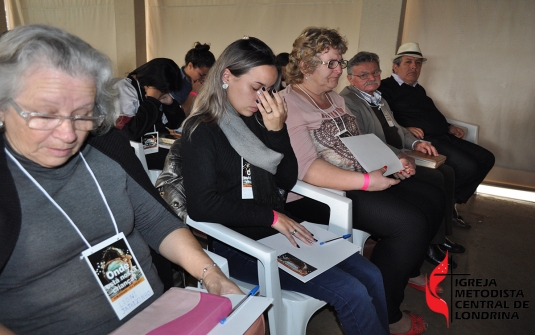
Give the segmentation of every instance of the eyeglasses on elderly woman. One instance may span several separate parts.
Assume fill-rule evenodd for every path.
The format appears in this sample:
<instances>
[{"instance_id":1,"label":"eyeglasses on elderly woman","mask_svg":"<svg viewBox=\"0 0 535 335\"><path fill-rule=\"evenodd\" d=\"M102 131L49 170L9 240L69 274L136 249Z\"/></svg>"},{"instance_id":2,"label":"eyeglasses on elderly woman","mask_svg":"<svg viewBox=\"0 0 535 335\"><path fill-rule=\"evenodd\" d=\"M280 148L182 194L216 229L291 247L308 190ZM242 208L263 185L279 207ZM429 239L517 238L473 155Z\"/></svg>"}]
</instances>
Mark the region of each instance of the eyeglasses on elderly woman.
<instances>
[{"instance_id":1,"label":"eyeglasses on elderly woman","mask_svg":"<svg viewBox=\"0 0 535 335\"><path fill-rule=\"evenodd\" d=\"M23 110L12 100L9 101L19 115L26 120L26 123L30 129L39 130L53 130L62 124L66 118L72 122L74 129L84 131L92 131L99 127L102 123L105 117L104 115L94 116L79 115L67 116L52 114L48 114L33 112L27 112Z\"/></svg>"},{"instance_id":2,"label":"eyeglasses on elderly woman","mask_svg":"<svg viewBox=\"0 0 535 335\"><path fill-rule=\"evenodd\" d=\"M329 69L335 69L339 64L342 70L343 69L347 68L348 62L347 60L331 60L327 62L323 61L319 61L319 63L323 65L327 65Z\"/></svg>"}]
</instances>

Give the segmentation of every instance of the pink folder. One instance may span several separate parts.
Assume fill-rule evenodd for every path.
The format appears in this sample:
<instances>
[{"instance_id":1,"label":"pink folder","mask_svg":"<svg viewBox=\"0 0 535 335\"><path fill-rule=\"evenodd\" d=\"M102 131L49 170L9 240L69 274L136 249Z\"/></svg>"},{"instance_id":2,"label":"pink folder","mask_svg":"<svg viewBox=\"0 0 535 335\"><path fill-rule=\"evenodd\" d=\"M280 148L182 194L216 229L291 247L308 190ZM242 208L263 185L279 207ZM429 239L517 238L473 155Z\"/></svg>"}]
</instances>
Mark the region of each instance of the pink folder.
<instances>
[{"instance_id":1,"label":"pink folder","mask_svg":"<svg viewBox=\"0 0 535 335\"><path fill-rule=\"evenodd\" d=\"M153 303L135 316L112 333L114 335L122 335L145 334L156 335L173 334L196 335L207 334L211 330L232 310L232 304L228 298L207 293L187 290L179 288L171 288Z\"/></svg>"}]
</instances>

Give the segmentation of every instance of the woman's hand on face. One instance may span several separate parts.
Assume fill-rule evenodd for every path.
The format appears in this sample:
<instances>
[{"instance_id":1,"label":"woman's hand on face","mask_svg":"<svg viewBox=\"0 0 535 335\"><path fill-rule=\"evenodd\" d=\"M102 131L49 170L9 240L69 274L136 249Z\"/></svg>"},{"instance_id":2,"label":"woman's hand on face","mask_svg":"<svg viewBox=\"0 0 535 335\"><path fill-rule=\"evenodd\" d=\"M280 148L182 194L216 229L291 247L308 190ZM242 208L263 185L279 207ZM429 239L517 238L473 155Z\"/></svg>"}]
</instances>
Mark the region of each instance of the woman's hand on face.
<instances>
[{"instance_id":1,"label":"woman's hand on face","mask_svg":"<svg viewBox=\"0 0 535 335\"><path fill-rule=\"evenodd\" d=\"M152 86L144 86L145 94L146 97L152 97L159 100L162 104L168 105L172 105L173 99L169 93L163 93L158 89Z\"/></svg>"},{"instance_id":2,"label":"woman's hand on face","mask_svg":"<svg viewBox=\"0 0 535 335\"><path fill-rule=\"evenodd\" d=\"M163 94L159 99L159 101L163 104L167 105L171 105L173 101L173 99L169 93L165 94Z\"/></svg>"},{"instance_id":3,"label":"woman's hand on face","mask_svg":"<svg viewBox=\"0 0 535 335\"><path fill-rule=\"evenodd\" d=\"M192 83L192 91L193 91L198 93L200 90L204 82L204 78L202 78Z\"/></svg>"},{"instance_id":4,"label":"woman's hand on face","mask_svg":"<svg viewBox=\"0 0 535 335\"><path fill-rule=\"evenodd\" d=\"M386 177L383 174L386 172L387 168L385 167L371 172L369 174L370 181L368 186L367 191L381 191L399 183L401 181Z\"/></svg>"},{"instance_id":5,"label":"woman's hand on face","mask_svg":"<svg viewBox=\"0 0 535 335\"><path fill-rule=\"evenodd\" d=\"M315 240L311 233L303 226L281 213L277 212L278 220L271 226L275 229L287 237L291 244L295 247L299 247L297 243L294 238L297 238L302 241L307 245L311 245Z\"/></svg>"},{"instance_id":6,"label":"woman's hand on face","mask_svg":"<svg viewBox=\"0 0 535 335\"><path fill-rule=\"evenodd\" d=\"M267 91L264 86L262 89L257 92L258 99L256 100L258 109L262 116L264 124L268 130L274 131L278 131L282 129L286 120L287 116L287 109L286 104L283 100L275 90L273 90L273 96L271 96L269 91Z\"/></svg>"},{"instance_id":7,"label":"woman's hand on face","mask_svg":"<svg viewBox=\"0 0 535 335\"><path fill-rule=\"evenodd\" d=\"M231 294L244 294L235 283L228 279L222 272L219 268L211 267L207 271L204 276L203 283L204 286L207 290L210 293L218 295Z\"/></svg>"},{"instance_id":8,"label":"woman's hand on face","mask_svg":"<svg viewBox=\"0 0 535 335\"><path fill-rule=\"evenodd\" d=\"M158 89L152 86L144 86L145 94L146 97L152 97L159 100L163 95L163 93Z\"/></svg>"}]
</instances>

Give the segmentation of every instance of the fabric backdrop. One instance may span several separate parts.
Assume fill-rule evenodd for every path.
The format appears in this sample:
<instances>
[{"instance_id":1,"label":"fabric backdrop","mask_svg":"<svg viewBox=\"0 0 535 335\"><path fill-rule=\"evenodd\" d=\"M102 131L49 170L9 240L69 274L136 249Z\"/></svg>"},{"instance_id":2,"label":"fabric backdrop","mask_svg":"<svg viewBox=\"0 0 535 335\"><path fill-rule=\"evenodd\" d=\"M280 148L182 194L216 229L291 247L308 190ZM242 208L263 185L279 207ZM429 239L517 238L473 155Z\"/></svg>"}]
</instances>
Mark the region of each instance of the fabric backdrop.
<instances>
[{"instance_id":1,"label":"fabric backdrop","mask_svg":"<svg viewBox=\"0 0 535 335\"><path fill-rule=\"evenodd\" d=\"M229 43L246 35L258 37L271 46L276 53L290 51L294 40L303 28L311 25L337 28L349 40L348 58L357 53L362 34L363 48L380 53L383 77L389 76L392 57L399 44L411 41L419 43L428 61L424 64L420 81L445 116L480 125L479 143L493 152L497 159L495 168L491 171L488 180L525 186L535 188L535 152L532 148L535 143L535 116L533 111L535 84L532 75L530 59L535 52L535 0L404 0L405 9L400 11L399 0L336 0L332 1L238 0L145 0L147 59L158 57L172 58L180 65L184 65L184 57L195 41L211 44L216 58ZM133 69L136 38L126 33L136 25L128 20L135 0L5 0L9 28L28 23L45 23L55 25L79 36L111 57L117 76ZM349 84L343 74L337 92ZM391 31L400 35L398 43L393 40ZM397 14L402 18L398 28Z\"/></svg>"},{"instance_id":2,"label":"fabric backdrop","mask_svg":"<svg viewBox=\"0 0 535 335\"><path fill-rule=\"evenodd\" d=\"M173 58L180 66L184 65L184 56L196 41L211 44L211 50L216 57L231 43L245 35L257 37L265 42L277 53L291 51L293 42L303 29L308 26L326 26L330 28L339 28L341 34L347 37L349 44L347 55L353 55L358 52L359 32L362 0L307 1L299 0L290 1L278 0L274 1L242 0L223 0L219 1L201 0L147 0L146 16L147 20L147 48L148 60L157 57ZM347 85L345 75L341 87Z\"/></svg>"},{"instance_id":3,"label":"fabric backdrop","mask_svg":"<svg viewBox=\"0 0 535 335\"><path fill-rule=\"evenodd\" d=\"M409 0L407 3L402 42L419 42L423 55L429 60L423 65L420 81L442 112L449 117L480 125L479 143L496 154L496 167L527 172L535 173L535 82L531 68L535 51L535 1L525 0L495 0L481 1L451 0L447 1L433 0ZM511 176L516 171L509 171Z\"/></svg>"},{"instance_id":4,"label":"fabric backdrop","mask_svg":"<svg viewBox=\"0 0 535 335\"><path fill-rule=\"evenodd\" d=\"M78 36L109 57L112 62L115 76L123 76L126 71L135 69L134 62L119 55L118 49L121 45L120 41L123 27L117 21L117 16L121 14L116 11L125 0L5 0L8 25L9 29L26 24L48 24L64 29L70 33ZM135 58L135 54L129 52L126 58ZM123 69L119 66L120 62L129 64Z\"/></svg>"}]
</instances>

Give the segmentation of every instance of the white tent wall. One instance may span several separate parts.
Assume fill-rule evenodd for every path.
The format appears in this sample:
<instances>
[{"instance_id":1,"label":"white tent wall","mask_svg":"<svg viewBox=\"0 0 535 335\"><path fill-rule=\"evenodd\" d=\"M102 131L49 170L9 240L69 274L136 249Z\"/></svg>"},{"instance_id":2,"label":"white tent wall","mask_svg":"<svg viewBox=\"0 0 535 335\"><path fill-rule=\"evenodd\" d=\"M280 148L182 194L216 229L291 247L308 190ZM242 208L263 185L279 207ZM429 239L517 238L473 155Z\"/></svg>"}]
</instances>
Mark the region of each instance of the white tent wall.
<instances>
[{"instance_id":1,"label":"white tent wall","mask_svg":"<svg viewBox=\"0 0 535 335\"><path fill-rule=\"evenodd\" d=\"M120 76L136 68L135 19L133 1L129 0L4 0L6 12L8 28L12 29L17 26L27 24L46 24L58 27L78 36L96 48L110 57L115 75Z\"/></svg>"},{"instance_id":2,"label":"white tent wall","mask_svg":"<svg viewBox=\"0 0 535 335\"><path fill-rule=\"evenodd\" d=\"M479 143L494 153L496 157L496 164L486 181L516 185L535 188L535 98L535 81L531 70L535 48L535 2L528 0L489 0L485 1L465 0L407 0L402 42L419 42L423 54L428 60L423 67L420 81L441 111L449 117L480 125Z\"/></svg>"},{"instance_id":3,"label":"white tent wall","mask_svg":"<svg viewBox=\"0 0 535 335\"><path fill-rule=\"evenodd\" d=\"M211 44L213 52L217 57L228 44L244 35L255 36L265 41L277 53L291 50L292 42L304 28L311 25L337 28L350 41L346 59L363 50L379 53L384 78L390 75L392 57L400 43L412 41L419 43L428 60L424 65L420 81L443 113L450 117L480 125L479 143L493 152L498 160L486 181L526 187L535 189L535 151L531 149L535 142L535 117L533 112L535 84L529 62L535 52L535 3L531 0L345 0L323 1L245 0L146 0L143 7L143 0L4 0L9 28L28 23L44 23L59 26L79 36L109 56L114 64L116 73L121 76L144 62L145 45L147 59L167 56L183 66L185 54L195 41ZM344 74L336 90L339 91L348 84Z\"/></svg>"},{"instance_id":4,"label":"white tent wall","mask_svg":"<svg viewBox=\"0 0 535 335\"><path fill-rule=\"evenodd\" d=\"M174 59L180 66L184 65L185 54L192 47L194 42L210 43L212 52L217 57L226 46L245 35L257 37L265 42L277 53L291 51L293 42L306 26L323 26L340 29L340 33L348 38L349 44L347 55L353 55L358 52L360 23L362 0L307 1L299 0L289 1L279 0L275 1L261 0L223 0L219 1L201 0L147 0L147 58L165 57ZM344 75L339 87L348 85Z\"/></svg>"}]
</instances>

